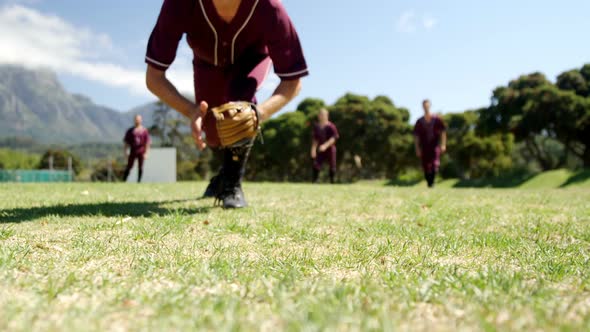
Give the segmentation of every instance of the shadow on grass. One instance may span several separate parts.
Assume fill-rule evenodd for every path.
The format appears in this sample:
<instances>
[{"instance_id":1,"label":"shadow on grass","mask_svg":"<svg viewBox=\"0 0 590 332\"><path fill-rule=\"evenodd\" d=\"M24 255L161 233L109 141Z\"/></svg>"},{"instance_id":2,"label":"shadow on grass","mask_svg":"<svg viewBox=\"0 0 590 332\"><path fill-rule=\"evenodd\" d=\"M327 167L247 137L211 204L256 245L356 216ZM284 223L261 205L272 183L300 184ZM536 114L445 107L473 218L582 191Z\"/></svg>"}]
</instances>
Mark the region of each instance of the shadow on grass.
<instances>
[{"instance_id":1,"label":"shadow on grass","mask_svg":"<svg viewBox=\"0 0 590 332\"><path fill-rule=\"evenodd\" d=\"M565 183L560 186L562 188L567 187L571 185L580 184L578 183L584 182L590 179L590 169L586 169L584 170L579 172L571 176Z\"/></svg>"},{"instance_id":2,"label":"shadow on grass","mask_svg":"<svg viewBox=\"0 0 590 332\"><path fill-rule=\"evenodd\" d=\"M391 179L393 180L389 180L386 184L386 186L409 187L412 187L417 185L418 184L424 180L420 179Z\"/></svg>"},{"instance_id":3,"label":"shadow on grass","mask_svg":"<svg viewBox=\"0 0 590 332\"><path fill-rule=\"evenodd\" d=\"M187 214L203 214L209 211L211 207L177 208L173 208L165 207L164 205L173 203L188 202L188 200L175 200L173 201L151 202L111 202L84 204L68 204L26 208L17 208L4 210L0 210L0 224L30 222L42 218L50 216L65 217L91 217L95 216L114 217L150 217L167 215L172 213Z\"/></svg>"},{"instance_id":4,"label":"shadow on grass","mask_svg":"<svg viewBox=\"0 0 590 332\"><path fill-rule=\"evenodd\" d=\"M534 178L537 175L524 171L514 171L500 177L492 178L470 179L457 179L456 182L451 185L452 188L515 188L520 186ZM421 175L413 174L410 176L406 176L390 180L384 185L390 186L407 187L413 187L424 181ZM448 178L444 180L453 180Z\"/></svg>"},{"instance_id":5,"label":"shadow on grass","mask_svg":"<svg viewBox=\"0 0 590 332\"><path fill-rule=\"evenodd\" d=\"M535 177L535 175L527 174L520 175L507 177L495 178L490 178L467 180L460 180L452 187L459 188L515 188L520 186L529 181Z\"/></svg>"}]
</instances>

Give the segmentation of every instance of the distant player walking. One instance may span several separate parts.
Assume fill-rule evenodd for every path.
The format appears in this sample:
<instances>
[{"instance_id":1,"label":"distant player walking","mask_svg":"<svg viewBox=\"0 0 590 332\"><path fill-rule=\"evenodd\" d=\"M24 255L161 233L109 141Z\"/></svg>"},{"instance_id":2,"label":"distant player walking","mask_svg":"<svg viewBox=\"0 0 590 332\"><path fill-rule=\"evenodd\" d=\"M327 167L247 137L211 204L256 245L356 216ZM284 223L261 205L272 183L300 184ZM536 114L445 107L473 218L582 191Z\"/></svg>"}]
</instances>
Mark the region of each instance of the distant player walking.
<instances>
[{"instance_id":1,"label":"distant player walking","mask_svg":"<svg viewBox=\"0 0 590 332\"><path fill-rule=\"evenodd\" d=\"M335 181L337 154L336 143L339 138L339 134L337 128L333 123L329 121L329 111L323 108L318 115L318 123L314 125L313 132L311 154L313 161L313 183L317 183L322 166L326 160L329 164L329 171L330 181L333 185Z\"/></svg>"},{"instance_id":2,"label":"distant player walking","mask_svg":"<svg viewBox=\"0 0 590 332\"><path fill-rule=\"evenodd\" d=\"M425 178L430 188L434 187L435 178L440 165L440 158L441 154L446 152L446 141L447 143L446 126L440 117L430 114L431 104L430 100L423 100L424 116L417 121L414 128L416 155L421 159L424 172Z\"/></svg>"},{"instance_id":3,"label":"distant player walking","mask_svg":"<svg viewBox=\"0 0 590 332\"><path fill-rule=\"evenodd\" d=\"M144 162L148 155L151 143L151 139L148 131L142 124L142 116L136 114L135 119L135 125L129 129L127 131L124 138L124 151L125 155L128 160L127 166L124 175L124 179L126 182L136 159L138 163L138 176L137 183L141 182Z\"/></svg>"}]
</instances>

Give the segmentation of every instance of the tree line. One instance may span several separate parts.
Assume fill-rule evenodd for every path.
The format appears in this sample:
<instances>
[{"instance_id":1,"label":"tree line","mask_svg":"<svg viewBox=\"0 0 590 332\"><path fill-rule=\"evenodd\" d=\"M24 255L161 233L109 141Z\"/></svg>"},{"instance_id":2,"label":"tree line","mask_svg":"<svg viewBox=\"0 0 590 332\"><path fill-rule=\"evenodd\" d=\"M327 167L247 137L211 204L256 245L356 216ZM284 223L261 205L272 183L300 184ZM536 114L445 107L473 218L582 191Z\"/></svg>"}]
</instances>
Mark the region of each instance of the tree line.
<instances>
[{"instance_id":1,"label":"tree line","mask_svg":"<svg viewBox=\"0 0 590 332\"><path fill-rule=\"evenodd\" d=\"M47 149L42 155L18 151L4 148L0 148L0 170L15 170L19 169L24 170L46 170L52 168L56 170L67 170L70 165L68 161L71 161L72 170L75 174L79 174L82 169L82 164L78 156L64 149Z\"/></svg>"},{"instance_id":2,"label":"tree line","mask_svg":"<svg viewBox=\"0 0 590 332\"><path fill-rule=\"evenodd\" d=\"M540 73L523 75L494 90L489 107L441 115L448 128L448 152L442 159L441 174L448 178L475 179L499 177L517 173L531 173L566 167L576 169L590 166L590 63L581 68L564 72L553 82ZM264 143L259 142L252 152L247 173L247 179L258 181L309 181L311 174L310 146L312 126L320 109L328 108L331 120L338 126L341 136L338 142L338 172L340 181L347 182L363 179L395 178L420 168L413 149L413 127L408 109L398 106L388 96L378 96L372 99L365 96L347 93L330 106L318 98L309 98L300 103L294 112L284 113L264 123L262 129ZM219 167L210 150L199 154L193 149L186 122L168 114L170 110L159 103L156 110L152 132L165 145L179 147L179 179L207 178Z\"/></svg>"},{"instance_id":3,"label":"tree line","mask_svg":"<svg viewBox=\"0 0 590 332\"><path fill-rule=\"evenodd\" d=\"M441 175L447 178L476 179L506 177L516 174L530 174L560 168L580 169L590 167L590 63L580 68L563 72L553 82L540 72L523 75L495 89L488 107L441 115L448 128L447 154L442 157ZM320 109L328 108L331 120L338 126L341 136L338 142L338 173L340 182L350 182L362 179L395 179L410 174L419 174L419 162L413 150L413 127L408 109L397 105L388 96L378 96L373 99L348 92L331 105L318 98L309 98L300 103L293 112L284 113L265 122L262 128L264 143L258 142L251 155L247 173L247 179L258 181L310 181L312 164L310 153L312 126ZM194 148L187 121L161 103L156 103L154 115L154 125L150 129L157 145L178 147L178 180L191 180L208 179L220 167L210 148L200 153ZM47 167L48 155L54 155L54 167L60 167L71 154L66 151L46 151L43 156L31 159L23 159L22 163L37 168ZM117 175L125 162L119 154L96 166L91 178L99 180L109 168ZM5 151L0 157L0 168L15 168L14 161L20 159ZM75 172L80 172L80 161L74 156ZM12 145L22 142L8 142Z\"/></svg>"}]
</instances>

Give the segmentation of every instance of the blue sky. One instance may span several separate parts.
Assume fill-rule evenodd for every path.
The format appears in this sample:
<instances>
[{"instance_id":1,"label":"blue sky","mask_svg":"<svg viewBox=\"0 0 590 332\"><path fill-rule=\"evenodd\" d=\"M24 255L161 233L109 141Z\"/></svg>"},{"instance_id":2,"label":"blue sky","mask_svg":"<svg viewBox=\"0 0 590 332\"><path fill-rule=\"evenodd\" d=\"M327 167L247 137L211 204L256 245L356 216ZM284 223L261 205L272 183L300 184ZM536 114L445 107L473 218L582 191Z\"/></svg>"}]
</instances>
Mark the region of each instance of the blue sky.
<instances>
[{"instance_id":1,"label":"blue sky","mask_svg":"<svg viewBox=\"0 0 590 332\"><path fill-rule=\"evenodd\" d=\"M590 45L588 41L590 1L584 0L498 0L494 1L440 0L411 1L373 0L358 1L334 0L283 0L300 34L312 75L305 79L302 95L286 109L293 110L297 102L306 97L319 97L331 103L346 92L355 92L373 97L379 94L389 95L396 104L410 109L415 119L420 113L420 101L427 97L433 100L435 110L443 112L458 111L487 105L493 88L503 84L523 73L542 71L552 79L559 73L590 61ZM0 63L16 63L32 67L45 66L56 70L68 90L90 96L97 103L123 110L154 100L142 86L145 46L161 5L162 0L0 0ZM184 90L191 89L190 51L184 46L170 73L173 80ZM267 83L261 97L267 96L278 81L275 76Z\"/></svg>"}]
</instances>

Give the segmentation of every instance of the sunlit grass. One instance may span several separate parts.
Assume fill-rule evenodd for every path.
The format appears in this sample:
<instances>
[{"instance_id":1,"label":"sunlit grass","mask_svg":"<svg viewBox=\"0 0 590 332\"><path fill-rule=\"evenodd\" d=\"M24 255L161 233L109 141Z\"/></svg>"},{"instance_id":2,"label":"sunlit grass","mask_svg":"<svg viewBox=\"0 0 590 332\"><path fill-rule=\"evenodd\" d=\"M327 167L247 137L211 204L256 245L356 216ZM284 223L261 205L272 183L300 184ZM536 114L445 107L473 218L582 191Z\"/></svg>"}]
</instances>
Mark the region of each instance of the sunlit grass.
<instances>
[{"instance_id":1,"label":"sunlit grass","mask_svg":"<svg viewBox=\"0 0 590 332\"><path fill-rule=\"evenodd\" d=\"M369 184L336 186L248 184L244 187L252 207L241 211L225 211L213 207L212 200L196 200L204 188L204 182L172 185L3 185L0 192L0 330L182 330L206 329L225 330L436 330L586 330L590 328L590 195L589 189L535 190L437 189L429 191L421 187L406 189Z\"/></svg>"}]
</instances>

